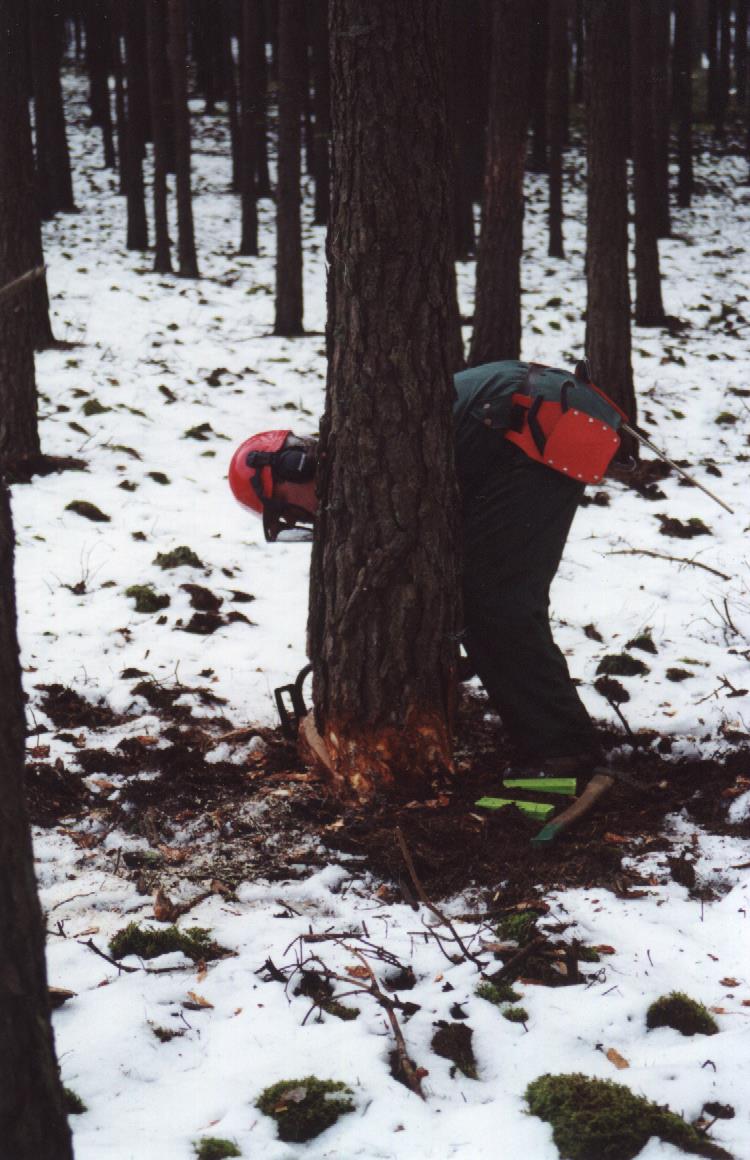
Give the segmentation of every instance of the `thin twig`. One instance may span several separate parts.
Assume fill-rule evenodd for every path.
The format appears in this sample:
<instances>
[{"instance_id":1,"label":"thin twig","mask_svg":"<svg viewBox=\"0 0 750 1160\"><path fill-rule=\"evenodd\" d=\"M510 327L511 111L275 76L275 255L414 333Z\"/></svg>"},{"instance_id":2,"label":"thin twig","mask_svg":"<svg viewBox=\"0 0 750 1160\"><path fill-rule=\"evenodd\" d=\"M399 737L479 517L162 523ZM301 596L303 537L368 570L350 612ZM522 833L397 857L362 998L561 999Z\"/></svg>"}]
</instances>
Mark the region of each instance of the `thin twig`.
<instances>
[{"instance_id":1,"label":"thin twig","mask_svg":"<svg viewBox=\"0 0 750 1160\"><path fill-rule=\"evenodd\" d=\"M119 962L102 951L94 944L93 940L89 938L87 941L77 940L80 945L87 947L97 955L118 969L127 973L135 973L144 968L126 966Z\"/></svg>"},{"instance_id":2,"label":"thin twig","mask_svg":"<svg viewBox=\"0 0 750 1160\"><path fill-rule=\"evenodd\" d=\"M28 271L16 279L5 285L0 288L0 301L6 297L11 296L24 285L43 275L45 271L45 266L43 265Z\"/></svg>"},{"instance_id":3,"label":"thin twig","mask_svg":"<svg viewBox=\"0 0 750 1160\"><path fill-rule=\"evenodd\" d=\"M452 923L427 896L416 872L411 855L400 827L396 827L396 838L418 898L438 919L448 929L464 956L481 969L483 965L482 961L469 951Z\"/></svg>"},{"instance_id":4,"label":"thin twig","mask_svg":"<svg viewBox=\"0 0 750 1160\"><path fill-rule=\"evenodd\" d=\"M489 976L490 981L497 983L508 978L515 970L517 966L547 941L545 936L541 935L535 938L525 946L520 948L500 969Z\"/></svg>"},{"instance_id":5,"label":"thin twig","mask_svg":"<svg viewBox=\"0 0 750 1160\"><path fill-rule=\"evenodd\" d=\"M606 553L608 555L639 555L668 561L700 568L724 580L730 581L731 577L715 568L693 559L681 558L644 549L623 549L619 550L613 550Z\"/></svg>"},{"instance_id":6,"label":"thin twig","mask_svg":"<svg viewBox=\"0 0 750 1160\"><path fill-rule=\"evenodd\" d=\"M354 948L349 948L360 961L367 972L370 980L370 992L386 1012L388 1017L395 1040L400 1069L410 1089L425 1100L421 1085L420 1069L415 1068L409 1057L404 1037L397 1017L395 1013L393 1001L383 993L371 968L361 953Z\"/></svg>"}]
</instances>

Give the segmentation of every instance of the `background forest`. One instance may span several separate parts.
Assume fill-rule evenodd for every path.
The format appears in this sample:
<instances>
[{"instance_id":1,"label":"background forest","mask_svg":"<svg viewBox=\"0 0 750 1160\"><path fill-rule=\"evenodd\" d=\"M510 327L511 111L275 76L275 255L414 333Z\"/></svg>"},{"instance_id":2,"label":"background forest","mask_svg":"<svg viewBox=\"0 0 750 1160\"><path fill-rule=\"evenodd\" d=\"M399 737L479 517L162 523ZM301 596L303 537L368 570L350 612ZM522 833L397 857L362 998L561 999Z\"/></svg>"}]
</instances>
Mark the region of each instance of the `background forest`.
<instances>
[{"instance_id":1,"label":"background forest","mask_svg":"<svg viewBox=\"0 0 750 1160\"><path fill-rule=\"evenodd\" d=\"M354 1157L663 1157L692 1153L750 1158L748 896L750 793L748 509L750 120L746 0L413 0L217 0L0 1L0 776L0 1160ZM351 558L343 559L335 518L314 548L310 594L312 642L334 639L314 696L324 715L359 688L383 717L407 709L408 689L445 663L394 632L400 590L366 596L337 639L345 610L322 594L351 583L369 558L367 508L378 486L418 489L425 461L437 495L450 496L450 470L425 455L427 420L448 432L450 372L488 360L517 357L572 368L585 354L595 376L647 436L734 509L730 514L634 444L624 446L622 471L585 495L553 592L554 630L604 742L633 774L561 845L532 854L533 825L515 810L483 811L476 800L500 792L506 739L477 685L463 688L454 731L455 775L426 779L421 795L358 806L337 802L279 727L274 694L305 666L310 548L301 543L269 544L225 484L231 450L252 432L286 426L325 437L369 365L367 405L337 432L344 483L363 498ZM449 499L407 547L426 605L437 596L436 640L454 625L454 568L426 569L423 545L452 542ZM399 398L409 397L411 455L398 458L395 478L380 470ZM566 1115L568 1093L584 1117Z\"/></svg>"}]
</instances>

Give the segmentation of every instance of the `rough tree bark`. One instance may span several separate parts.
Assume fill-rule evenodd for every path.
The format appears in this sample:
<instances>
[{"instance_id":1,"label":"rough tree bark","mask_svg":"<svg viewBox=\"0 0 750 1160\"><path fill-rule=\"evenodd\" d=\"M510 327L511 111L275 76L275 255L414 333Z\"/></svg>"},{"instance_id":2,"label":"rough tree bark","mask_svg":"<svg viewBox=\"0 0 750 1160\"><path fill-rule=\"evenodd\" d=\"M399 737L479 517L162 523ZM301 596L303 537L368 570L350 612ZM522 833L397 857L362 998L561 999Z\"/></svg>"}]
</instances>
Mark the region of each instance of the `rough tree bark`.
<instances>
[{"instance_id":1,"label":"rough tree bark","mask_svg":"<svg viewBox=\"0 0 750 1160\"><path fill-rule=\"evenodd\" d=\"M652 72L655 162L656 228L658 238L670 237L671 233L669 155L670 147L670 65L671 9L670 0L652 0L653 42Z\"/></svg>"},{"instance_id":2,"label":"rough tree bark","mask_svg":"<svg viewBox=\"0 0 750 1160\"><path fill-rule=\"evenodd\" d=\"M142 34L145 30L145 6L143 0L130 0L123 13L126 61L127 110L125 131L126 145L124 157L125 173L125 189L127 209L127 228L126 245L128 249L143 250L148 249L148 233L143 172L143 159L145 150L143 97L145 77L144 68L146 61L142 51L144 43Z\"/></svg>"},{"instance_id":3,"label":"rough tree bark","mask_svg":"<svg viewBox=\"0 0 750 1160\"><path fill-rule=\"evenodd\" d=\"M0 482L0 687L3 693L0 702L0 927L4 933L0 944L0 1154L14 1160L73 1160L72 1148L49 1013L42 916L37 895L29 824L25 806L23 781L25 733L23 697L16 631L13 565L13 532L7 488ZM0 23L5 21L4 5L0 6Z\"/></svg>"},{"instance_id":4,"label":"rough tree bark","mask_svg":"<svg viewBox=\"0 0 750 1160\"><path fill-rule=\"evenodd\" d=\"M626 154L627 130L627 111L621 95L628 84L627 68L621 49L628 34L627 11L621 0L586 0L587 90L591 97L587 101L587 299L586 352L591 364L594 381L622 407L634 422L636 418L631 359L630 296L628 276L627 185Z\"/></svg>"},{"instance_id":5,"label":"rough tree bark","mask_svg":"<svg viewBox=\"0 0 750 1160\"><path fill-rule=\"evenodd\" d=\"M379 0L331 0L333 190L329 236L329 372L319 460L320 509L313 550L309 635L317 726L328 747L339 792L362 797L397 786L407 792L422 791L431 772L451 768L450 713L455 666L459 575L451 410L452 289L451 206L445 80L443 7L430 0Z\"/></svg>"},{"instance_id":6,"label":"rough tree bark","mask_svg":"<svg viewBox=\"0 0 750 1160\"><path fill-rule=\"evenodd\" d=\"M303 334L303 309L301 215L301 130L304 30L304 0L279 0L279 110L278 151L276 288L274 333L288 337Z\"/></svg>"},{"instance_id":7,"label":"rough tree bark","mask_svg":"<svg viewBox=\"0 0 750 1160\"><path fill-rule=\"evenodd\" d=\"M653 13L652 0L630 0L631 83L633 175L635 214L635 321L640 326L662 326L666 320L662 300L658 245L658 211L656 189L656 154L654 125L653 48Z\"/></svg>"},{"instance_id":8,"label":"rough tree bark","mask_svg":"<svg viewBox=\"0 0 750 1160\"><path fill-rule=\"evenodd\" d=\"M448 96L452 143L452 177L454 196L454 249L457 260L466 261L475 250L474 207L472 197L471 170L472 163L471 154L472 105L475 98L475 62L471 53L475 46L474 28L470 17L476 6L467 10L447 4L448 70Z\"/></svg>"},{"instance_id":9,"label":"rough tree bark","mask_svg":"<svg viewBox=\"0 0 750 1160\"><path fill-rule=\"evenodd\" d=\"M549 144L548 166L549 176L549 239L548 252L551 257L564 258L562 185L563 181L563 148L566 130L566 106L568 59L567 13L566 4L556 0L552 0L549 11L549 55L547 79L547 109Z\"/></svg>"},{"instance_id":10,"label":"rough tree bark","mask_svg":"<svg viewBox=\"0 0 750 1160\"><path fill-rule=\"evenodd\" d=\"M237 70L235 64L233 45L234 34L232 12L226 5L222 5L219 16L221 23L221 49L223 57L223 71L225 83L231 146L232 168L231 190L237 194L240 190L240 124L238 102ZM238 39L241 43L241 31Z\"/></svg>"},{"instance_id":11,"label":"rough tree bark","mask_svg":"<svg viewBox=\"0 0 750 1160\"><path fill-rule=\"evenodd\" d=\"M685 208L691 205L693 186L693 168L692 121L693 115L692 92L693 24L692 4L677 4L675 12L674 52L673 75L674 97L677 126L678 173L677 202L679 206Z\"/></svg>"},{"instance_id":12,"label":"rough tree bark","mask_svg":"<svg viewBox=\"0 0 750 1160\"><path fill-rule=\"evenodd\" d=\"M736 83L736 95L738 111L743 111L747 97L748 25L748 0L737 0L735 20L734 63Z\"/></svg>"},{"instance_id":13,"label":"rough tree bark","mask_svg":"<svg viewBox=\"0 0 750 1160\"><path fill-rule=\"evenodd\" d=\"M49 219L59 212L75 211L69 155L65 125L60 74L61 38L61 25L59 11L50 9L44 0L30 0L30 15L37 171L40 213L43 219Z\"/></svg>"},{"instance_id":14,"label":"rough tree bark","mask_svg":"<svg viewBox=\"0 0 750 1160\"><path fill-rule=\"evenodd\" d=\"M109 88L109 76L111 60L111 31L109 5L97 0L86 0L85 14L86 40L86 60L89 77L90 103L92 124L101 128L105 167L113 169L115 165L115 158L112 115Z\"/></svg>"},{"instance_id":15,"label":"rough tree bark","mask_svg":"<svg viewBox=\"0 0 750 1160\"><path fill-rule=\"evenodd\" d=\"M183 277L199 277L195 243L192 206L191 175L190 124L187 96L187 30L185 0L168 0L168 54L170 67L174 124L179 274Z\"/></svg>"},{"instance_id":16,"label":"rough tree bark","mask_svg":"<svg viewBox=\"0 0 750 1160\"><path fill-rule=\"evenodd\" d=\"M474 328L469 363L475 365L501 359L519 358L521 339L521 290L520 267L523 227L523 184L527 135L530 14L525 0L496 0L493 10L492 53L487 157L477 263Z\"/></svg>"},{"instance_id":17,"label":"rough tree bark","mask_svg":"<svg viewBox=\"0 0 750 1160\"><path fill-rule=\"evenodd\" d=\"M30 223L36 216L36 198L28 132L28 111L23 87L21 43L22 27L15 6L2 3L0 7L0 288L27 272L29 265L29 243ZM32 289L29 284L0 303L0 471L36 460L40 455L33 349Z\"/></svg>"},{"instance_id":18,"label":"rough tree bark","mask_svg":"<svg viewBox=\"0 0 750 1160\"><path fill-rule=\"evenodd\" d=\"M308 5L312 55L313 103L315 123L314 147L315 178L314 222L320 226L328 223L330 199L330 79L327 10L315 0L309 0Z\"/></svg>"},{"instance_id":19,"label":"rough tree bark","mask_svg":"<svg viewBox=\"0 0 750 1160\"><path fill-rule=\"evenodd\" d=\"M547 79L549 44L548 45L550 11L550 7L561 7L560 0L527 0L527 6L530 10L531 25L530 59L534 66L529 69L529 96L531 139L531 147L528 162L531 172L546 173L548 164Z\"/></svg>"},{"instance_id":20,"label":"rough tree bark","mask_svg":"<svg viewBox=\"0 0 750 1160\"><path fill-rule=\"evenodd\" d=\"M168 127L171 117L171 102L169 92L169 77L166 59L167 41L166 14L162 0L146 0L148 65L153 143L153 201L155 240L154 271L162 273L172 273L167 209Z\"/></svg>"}]
</instances>

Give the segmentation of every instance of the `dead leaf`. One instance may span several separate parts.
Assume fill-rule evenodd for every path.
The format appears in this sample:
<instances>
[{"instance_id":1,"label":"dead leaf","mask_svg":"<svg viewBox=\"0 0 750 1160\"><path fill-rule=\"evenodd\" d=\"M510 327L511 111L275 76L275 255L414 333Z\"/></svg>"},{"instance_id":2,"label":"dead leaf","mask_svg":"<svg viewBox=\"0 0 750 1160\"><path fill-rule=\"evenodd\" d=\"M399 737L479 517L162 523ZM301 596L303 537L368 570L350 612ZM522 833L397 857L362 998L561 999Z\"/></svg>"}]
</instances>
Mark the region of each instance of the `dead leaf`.
<instances>
[{"instance_id":1,"label":"dead leaf","mask_svg":"<svg viewBox=\"0 0 750 1160\"><path fill-rule=\"evenodd\" d=\"M73 741L73 745L77 748L81 749L85 747L87 743L85 735L81 732Z\"/></svg>"},{"instance_id":2,"label":"dead leaf","mask_svg":"<svg viewBox=\"0 0 750 1160\"><path fill-rule=\"evenodd\" d=\"M117 788L112 782L105 778L95 778L91 778L91 782L100 789L103 793L108 794L112 793Z\"/></svg>"},{"instance_id":3,"label":"dead leaf","mask_svg":"<svg viewBox=\"0 0 750 1160\"><path fill-rule=\"evenodd\" d=\"M621 1070L629 1068L630 1064L616 1049L611 1048L606 1051L606 1057L617 1069Z\"/></svg>"},{"instance_id":4,"label":"dead leaf","mask_svg":"<svg viewBox=\"0 0 750 1160\"><path fill-rule=\"evenodd\" d=\"M371 973L369 969L365 966L355 965L350 965L345 967L346 973L354 978L360 979L369 978Z\"/></svg>"},{"instance_id":5,"label":"dead leaf","mask_svg":"<svg viewBox=\"0 0 750 1160\"><path fill-rule=\"evenodd\" d=\"M616 953L615 948L611 946L606 944L598 945L594 948L599 954L607 955L611 955Z\"/></svg>"},{"instance_id":6,"label":"dead leaf","mask_svg":"<svg viewBox=\"0 0 750 1160\"><path fill-rule=\"evenodd\" d=\"M164 858L169 864L178 865L184 863L190 855L190 848L173 847L166 845L160 844L157 848Z\"/></svg>"},{"instance_id":7,"label":"dead leaf","mask_svg":"<svg viewBox=\"0 0 750 1160\"><path fill-rule=\"evenodd\" d=\"M76 939L95 934L99 933L100 929L98 926L93 926L76 933L75 937Z\"/></svg>"},{"instance_id":8,"label":"dead leaf","mask_svg":"<svg viewBox=\"0 0 750 1160\"><path fill-rule=\"evenodd\" d=\"M731 977L727 977L720 980L720 985L725 986L729 988L736 988L740 986L739 981Z\"/></svg>"},{"instance_id":9,"label":"dead leaf","mask_svg":"<svg viewBox=\"0 0 750 1160\"><path fill-rule=\"evenodd\" d=\"M48 986L48 994L50 1006L53 1010L57 1009L70 999L76 997L77 993L73 991L58 987Z\"/></svg>"},{"instance_id":10,"label":"dead leaf","mask_svg":"<svg viewBox=\"0 0 750 1160\"><path fill-rule=\"evenodd\" d=\"M50 746L46 745L38 745L28 749L28 755L34 759L45 758L49 756L50 752Z\"/></svg>"},{"instance_id":11,"label":"dead leaf","mask_svg":"<svg viewBox=\"0 0 750 1160\"><path fill-rule=\"evenodd\" d=\"M150 735L137 735L134 739L144 746L154 745L158 743L158 738Z\"/></svg>"},{"instance_id":12,"label":"dead leaf","mask_svg":"<svg viewBox=\"0 0 750 1160\"><path fill-rule=\"evenodd\" d=\"M212 893L229 896L232 892L231 888L219 880L215 878L210 881L210 889Z\"/></svg>"},{"instance_id":13,"label":"dead leaf","mask_svg":"<svg viewBox=\"0 0 750 1160\"><path fill-rule=\"evenodd\" d=\"M179 914L178 908L160 886L154 896L153 909L154 917L157 921L171 923L175 922Z\"/></svg>"},{"instance_id":14,"label":"dead leaf","mask_svg":"<svg viewBox=\"0 0 750 1160\"><path fill-rule=\"evenodd\" d=\"M727 1013L725 1008L720 1006L712 1006L708 1009L713 1013L723 1015Z\"/></svg>"},{"instance_id":15,"label":"dead leaf","mask_svg":"<svg viewBox=\"0 0 750 1160\"><path fill-rule=\"evenodd\" d=\"M197 970L196 981L199 983L203 982L206 977L207 973L207 966L205 962L201 960L197 964Z\"/></svg>"},{"instance_id":16,"label":"dead leaf","mask_svg":"<svg viewBox=\"0 0 750 1160\"><path fill-rule=\"evenodd\" d=\"M625 836L612 832L605 832L603 836L604 841L614 844L620 844L625 842L628 840Z\"/></svg>"},{"instance_id":17,"label":"dead leaf","mask_svg":"<svg viewBox=\"0 0 750 1160\"><path fill-rule=\"evenodd\" d=\"M193 1010L213 1009L214 1005L204 997L193 991L188 991L188 999L183 1001L183 1005L186 1009Z\"/></svg>"}]
</instances>

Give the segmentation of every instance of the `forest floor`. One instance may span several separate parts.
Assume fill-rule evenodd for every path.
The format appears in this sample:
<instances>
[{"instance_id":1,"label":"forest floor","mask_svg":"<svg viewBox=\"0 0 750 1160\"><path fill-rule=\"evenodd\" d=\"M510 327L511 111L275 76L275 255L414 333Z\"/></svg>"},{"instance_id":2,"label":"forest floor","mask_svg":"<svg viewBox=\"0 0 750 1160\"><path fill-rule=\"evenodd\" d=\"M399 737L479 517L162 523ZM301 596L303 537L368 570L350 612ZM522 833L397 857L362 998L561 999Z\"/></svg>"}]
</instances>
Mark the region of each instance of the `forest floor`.
<instances>
[{"instance_id":1,"label":"forest floor","mask_svg":"<svg viewBox=\"0 0 750 1160\"><path fill-rule=\"evenodd\" d=\"M381 802L366 811L341 810L277 725L273 694L304 666L308 554L304 544L265 545L260 528L230 498L225 474L232 447L253 431L289 425L302 434L316 430L325 376L324 232L305 219L306 335L296 341L273 338L273 205L263 202L260 258L236 257L240 215L229 188L224 122L195 114L195 207L201 280L153 275L149 257L124 250L125 209L87 120L82 82L71 76L66 88L79 212L50 222L45 238L55 331L71 345L37 358L44 451L80 466L14 486L20 636L29 714L28 787L52 984L75 992L54 1015L63 1078L88 1107L73 1119L77 1160L189 1160L195 1143L212 1135L237 1141L243 1156L496 1160L499 1153L555 1160L550 1127L525 1111L525 1086L547 1070L615 1079L706 1126L710 1102L733 1107L711 1134L738 1158L750 1157L750 934L750 679L750 587L747 555L750 369L748 346L750 190L745 159L705 147L694 208L676 215L674 237L660 244L669 329L634 332L634 364L645 429L737 510L732 517L671 474L647 467L627 484L610 481L582 505L553 593L554 631L606 745L641 788L619 783L581 826L546 850L530 846L536 827L514 809L483 811L476 800L499 791L509 757L501 725L475 685L464 689L456 727L456 777L433 786L428 801ZM527 190L523 357L572 366L583 343L583 158L574 148L566 159L566 261L546 258L544 179L530 175ZM349 1083L356 1109L310 1144L286 1144L254 1104L265 1085L312 1074ZM150 929L209 930L220 957L114 955L110 940L133 920ZM712 1009L721 1031L709 1039L645 1026L647 1005L672 990L686 992ZM476 991L481 981L505 967L521 994L525 1020L513 1023ZM462 310L471 315L473 262L458 267ZM652 1139L638 1155L644 1160L678 1155L673 1145ZM405 1057L415 1060L424 1101L403 1085Z\"/></svg>"}]
</instances>

